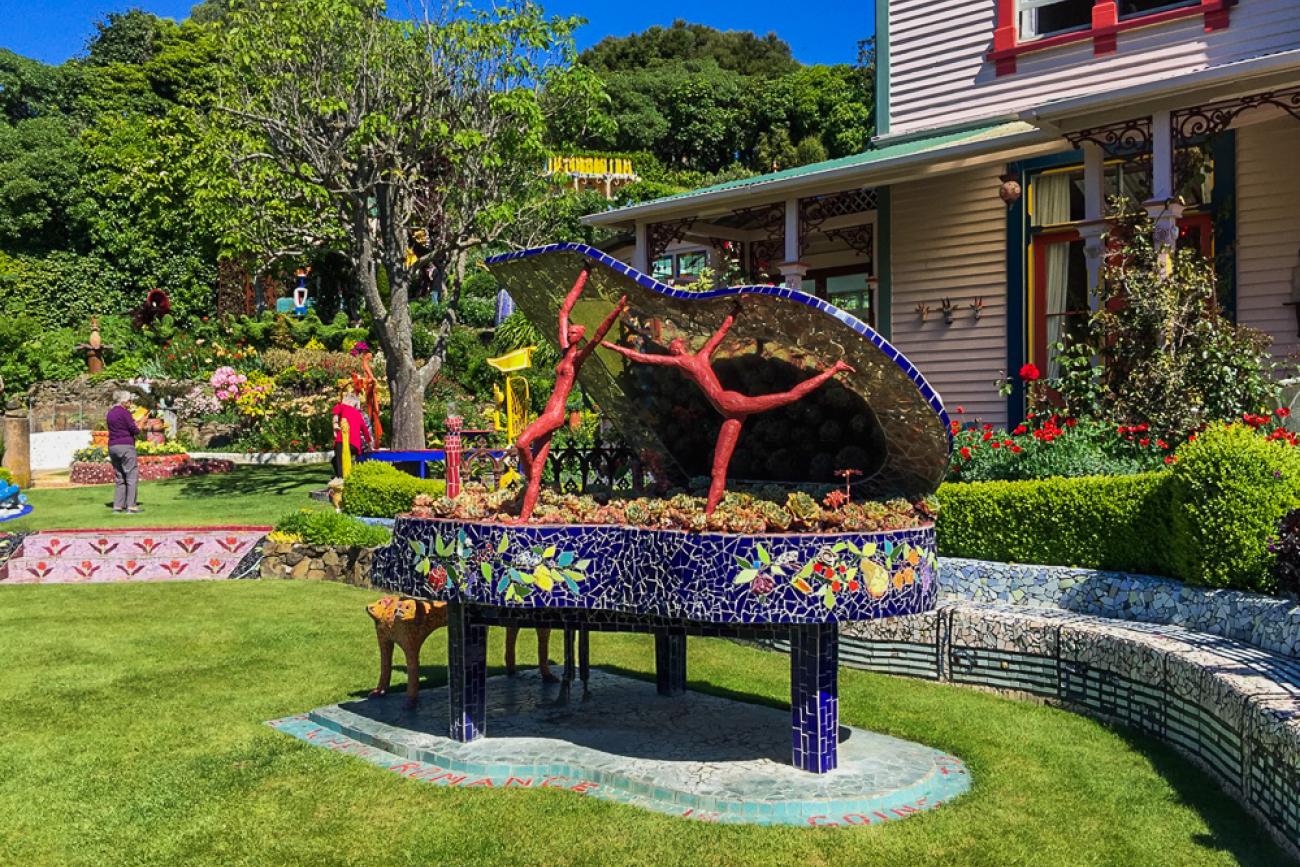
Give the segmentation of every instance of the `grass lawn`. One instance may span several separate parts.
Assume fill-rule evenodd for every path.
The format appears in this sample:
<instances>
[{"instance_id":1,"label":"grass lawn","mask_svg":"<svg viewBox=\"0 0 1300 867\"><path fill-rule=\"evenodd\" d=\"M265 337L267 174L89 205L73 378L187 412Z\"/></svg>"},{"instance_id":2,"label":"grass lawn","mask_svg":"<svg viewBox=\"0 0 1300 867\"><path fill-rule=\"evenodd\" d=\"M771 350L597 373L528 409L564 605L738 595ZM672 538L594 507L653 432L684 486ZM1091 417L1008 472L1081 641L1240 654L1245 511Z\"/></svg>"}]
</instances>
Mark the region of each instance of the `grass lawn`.
<instances>
[{"instance_id":1,"label":"grass lawn","mask_svg":"<svg viewBox=\"0 0 1300 867\"><path fill-rule=\"evenodd\" d=\"M972 793L933 812L878 827L830 830L712 826L555 791L448 789L404 779L363 762L307 745L267 728L262 722L361 694L373 684L376 665L372 625L361 609L375 592L323 583L251 581L100 586L0 586L0 863L432 864L449 862L677 864L681 863L1043 865L1283 864L1284 859L1256 824L1205 776L1160 743L1062 711L952 687L845 670L841 675L843 721L938 747L966 760L974 777ZM720 640L691 639L691 687L742 693L760 701L788 702L788 664L785 657ZM592 661L651 674L653 654L649 637L595 634ZM427 681L445 683L445 633L439 632L426 645ZM493 630L492 662L501 659L500 630Z\"/></svg>"},{"instance_id":2,"label":"grass lawn","mask_svg":"<svg viewBox=\"0 0 1300 867\"><path fill-rule=\"evenodd\" d=\"M140 483L138 497L143 513L134 515L112 514L113 485L101 485L70 488L36 488L25 492L34 509L30 516L0 525L0 530L11 532L50 529L232 525L271 525L285 513L314 505L307 493L325 486L332 474L328 465L302 466L239 466L231 473Z\"/></svg>"}]
</instances>

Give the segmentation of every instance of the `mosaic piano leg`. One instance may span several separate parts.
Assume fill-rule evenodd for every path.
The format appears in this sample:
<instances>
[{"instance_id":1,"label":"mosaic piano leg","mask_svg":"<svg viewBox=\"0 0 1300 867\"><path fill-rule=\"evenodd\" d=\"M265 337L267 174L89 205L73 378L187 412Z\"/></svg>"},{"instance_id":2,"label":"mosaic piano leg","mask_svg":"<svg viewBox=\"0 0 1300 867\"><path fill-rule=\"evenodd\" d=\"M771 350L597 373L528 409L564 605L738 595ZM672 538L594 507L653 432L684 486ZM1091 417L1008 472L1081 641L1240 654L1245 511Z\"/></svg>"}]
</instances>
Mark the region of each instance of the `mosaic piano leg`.
<instances>
[{"instance_id":1,"label":"mosaic piano leg","mask_svg":"<svg viewBox=\"0 0 1300 867\"><path fill-rule=\"evenodd\" d=\"M674 630L655 632L655 644L657 687L660 695L673 696L684 694L686 690L686 635L684 631Z\"/></svg>"},{"instance_id":2,"label":"mosaic piano leg","mask_svg":"<svg viewBox=\"0 0 1300 867\"><path fill-rule=\"evenodd\" d=\"M457 741L468 742L485 735L486 728L487 626L473 623L465 606L461 604L449 604L448 609L448 654L450 738Z\"/></svg>"},{"instance_id":3,"label":"mosaic piano leg","mask_svg":"<svg viewBox=\"0 0 1300 867\"><path fill-rule=\"evenodd\" d=\"M570 697L572 684L575 678L575 627L565 627L563 637L563 651L564 667L559 694L556 703L562 705L567 703Z\"/></svg>"},{"instance_id":4,"label":"mosaic piano leg","mask_svg":"<svg viewBox=\"0 0 1300 867\"><path fill-rule=\"evenodd\" d=\"M584 628L579 631L578 640L578 673L583 685L583 695L585 699L589 694L590 662L590 631Z\"/></svg>"},{"instance_id":5,"label":"mosaic piano leg","mask_svg":"<svg viewBox=\"0 0 1300 867\"><path fill-rule=\"evenodd\" d=\"M793 764L800 769L815 773L825 773L837 767L838 715L837 675L838 665L838 630L835 624L820 625L801 625L791 627L791 695L793 754Z\"/></svg>"}]
</instances>

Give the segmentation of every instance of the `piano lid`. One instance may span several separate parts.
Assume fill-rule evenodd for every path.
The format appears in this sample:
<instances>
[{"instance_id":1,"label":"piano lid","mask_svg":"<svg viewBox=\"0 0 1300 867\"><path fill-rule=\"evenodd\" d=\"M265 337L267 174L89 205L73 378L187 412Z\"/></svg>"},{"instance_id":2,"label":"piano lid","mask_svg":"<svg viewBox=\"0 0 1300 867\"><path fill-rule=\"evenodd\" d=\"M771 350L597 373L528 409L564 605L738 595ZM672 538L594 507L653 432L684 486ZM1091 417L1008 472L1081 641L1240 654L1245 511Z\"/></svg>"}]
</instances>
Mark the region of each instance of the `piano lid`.
<instances>
[{"instance_id":1,"label":"piano lid","mask_svg":"<svg viewBox=\"0 0 1300 867\"><path fill-rule=\"evenodd\" d=\"M486 263L531 323L555 346L560 304L585 265L592 271L571 319L592 332L622 294L629 296L629 311L607 338L649 353L665 352L672 339L682 337L692 352L698 350L740 301L740 315L713 360L723 386L751 395L783 391L843 358L857 370L839 375L801 402L748 419L729 470L731 480L788 483L836 483L835 471L850 468L864 472L856 481L874 496L918 496L934 492L946 474L950 447L949 422L939 395L904 355L859 319L809 294L779 286L738 286L699 292L668 286L585 244L560 243L490 258ZM686 378L671 368L636 364L602 347L589 358L578 377L585 390L632 444L661 453L683 477L708 476L713 445L722 420Z\"/></svg>"}]
</instances>

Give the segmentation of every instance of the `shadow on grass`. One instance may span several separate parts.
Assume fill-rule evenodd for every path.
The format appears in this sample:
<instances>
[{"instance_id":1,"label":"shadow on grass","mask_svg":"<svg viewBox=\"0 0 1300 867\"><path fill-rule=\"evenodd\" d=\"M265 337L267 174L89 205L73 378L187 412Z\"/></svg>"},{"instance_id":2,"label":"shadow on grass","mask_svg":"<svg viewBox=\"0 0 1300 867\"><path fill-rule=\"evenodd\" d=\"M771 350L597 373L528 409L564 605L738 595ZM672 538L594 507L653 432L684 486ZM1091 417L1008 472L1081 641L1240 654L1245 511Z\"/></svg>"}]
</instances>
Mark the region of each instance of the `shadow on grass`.
<instances>
[{"instance_id":1,"label":"shadow on grass","mask_svg":"<svg viewBox=\"0 0 1300 867\"><path fill-rule=\"evenodd\" d=\"M317 485L322 487L328 483L332 473L328 465L310 465L306 466L242 466L231 472L195 477L182 481L178 497L182 499L198 499L253 495L286 495L303 491Z\"/></svg>"},{"instance_id":2,"label":"shadow on grass","mask_svg":"<svg viewBox=\"0 0 1300 867\"><path fill-rule=\"evenodd\" d=\"M1241 813L1246 811L1220 785L1217 780L1171 746L1157 738L1119 724L1109 724L1110 728L1131 748L1149 761L1159 776L1167 782L1176 794L1178 803L1195 812L1209 829L1209 833L1192 835L1192 843L1208 851L1229 853L1240 865L1279 865L1291 862L1279 846L1264 832L1259 821L1242 821Z\"/></svg>"}]
</instances>

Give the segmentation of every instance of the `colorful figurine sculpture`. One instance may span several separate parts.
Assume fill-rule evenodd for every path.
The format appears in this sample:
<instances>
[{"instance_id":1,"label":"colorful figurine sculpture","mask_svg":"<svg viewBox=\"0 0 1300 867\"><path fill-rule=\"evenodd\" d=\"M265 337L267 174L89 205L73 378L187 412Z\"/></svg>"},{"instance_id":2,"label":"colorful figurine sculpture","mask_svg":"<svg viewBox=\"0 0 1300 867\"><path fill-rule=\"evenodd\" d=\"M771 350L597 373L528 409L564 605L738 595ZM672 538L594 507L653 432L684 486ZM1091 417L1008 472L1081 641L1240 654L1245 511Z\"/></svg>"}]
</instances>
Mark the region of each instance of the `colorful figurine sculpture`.
<instances>
[{"instance_id":1,"label":"colorful figurine sculpture","mask_svg":"<svg viewBox=\"0 0 1300 867\"><path fill-rule=\"evenodd\" d=\"M516 443L521 468L528 481L519 519L520 523L527 522L535 506L552 435L563 426L567 418L566 403L582 366L626 308L628 299L624 295L598 327L590 342L582 340L586 333L584 325L570 325L569 318L589 276L589 269L584 267L564 301L559 316L558 338L562 356L556 367L556 383L543 412L519 436ZM533 446L540 441L540 445L534 455Z\"/></svg>"},{"instance_id":2,"label":"colorful figurine sculpture","mask_svg":"<svg viewBox=\"0 0 1300 867\"><path fill-rule=\"evenodd\" d=\"M651 355L606 342L604 346L640 363L674 367L699 388L707 400L725 419L716 442L711 471L711 480L705 512L711 515L723 498L728 467L740 435L743 424L748 417L794 403L811 393L837 374L844 371L853 372L853 368L841 359L830 368L802 382L787 392L756 396L749 396L723 387L712 367L712 358L734 323L739 311L738 305L737 310L726 317L719 328L698 353L688 354L684 340L677 338L669 343L669 355Z\"/></svg>"},{"instance_id":3,"label":"colorful figurine sculpture","mask_svg":"<svg viewBox=\"0 0 1300 867\"><path fill-rule=\"evenodd\" d=\"M378 448L383 439L383 433L377 391L377 379L373 372L371 363L373 356L368 350L360 354L362 373L352 373L353 389L361 400L363 409L370 424L373 437L374 448Z\"/></svg>"},{"instance_id":4,"label":"colorful figurine sculpture","mask_svg":"<svg viewBox=\"0 0 1300 867\"><path fill-rule=\"evenodd\" d=\"M378 683L370 696L385 695L390 687L394 644L402 647L406 662L407 684L407 707L413 707L418 701L419 679L419 650L429 634L447 624L447 603L408 599L392 596L386 596L368 606L366 611L374 621L380 652L380 674Z\"/></svg>"}]
</instances>

